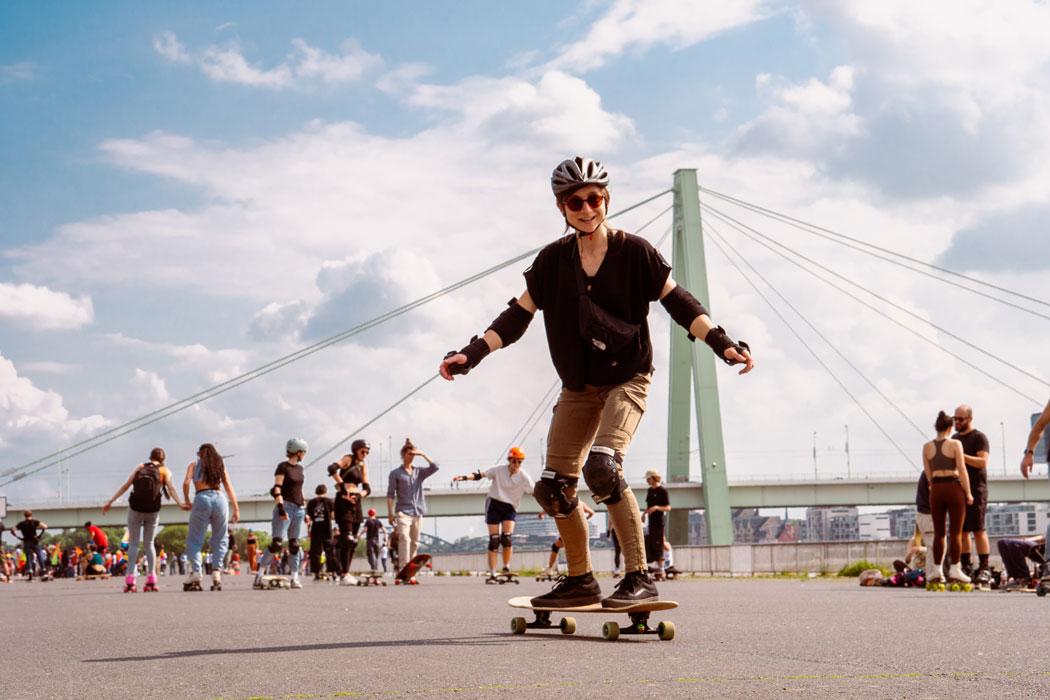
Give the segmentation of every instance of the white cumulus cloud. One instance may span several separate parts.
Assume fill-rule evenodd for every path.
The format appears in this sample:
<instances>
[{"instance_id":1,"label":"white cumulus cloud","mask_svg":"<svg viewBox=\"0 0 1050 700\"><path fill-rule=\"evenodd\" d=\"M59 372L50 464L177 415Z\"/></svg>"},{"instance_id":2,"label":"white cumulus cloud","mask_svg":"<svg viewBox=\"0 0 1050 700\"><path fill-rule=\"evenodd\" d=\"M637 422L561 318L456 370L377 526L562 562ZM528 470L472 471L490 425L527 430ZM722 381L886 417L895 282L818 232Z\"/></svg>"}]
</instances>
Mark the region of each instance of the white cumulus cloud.
<instances>
[{"instance_id":1,"label":"white cumulus cloud","mask_svg":"<svg viewBox=\"0 0 1050 700\"><path fill-rule=\"evenodd\" d=\"M382 64L382 60L378 55L367 52L355 38L346 39L340 46L341 53L333 54L312 46L302 39L293 39L293 49L281 63L267 69L246 57L241 46L234 42L222 46L210 45L196 52L188 51L173 32L165 32L154 38L153 45L156 52L171 61L195 66L205 75L215 81L278 90L317 81L328 84L355 82L361 79L365 72Z\"/></svg>"},{"instance_id":2,"label":"white cumulus cloud","mask_svg":"<svg viewBox=\"0 0 1050 700\"><path fill-rule=\"evenodd\" d=\"M0 320L5 320L18 327L34 330L75 330L93 322L94 316L92 300L85 296L74 298L67 293L55 291L46 287L26 283L22 284L0 283Z\"/></svg>"}]
</instances>

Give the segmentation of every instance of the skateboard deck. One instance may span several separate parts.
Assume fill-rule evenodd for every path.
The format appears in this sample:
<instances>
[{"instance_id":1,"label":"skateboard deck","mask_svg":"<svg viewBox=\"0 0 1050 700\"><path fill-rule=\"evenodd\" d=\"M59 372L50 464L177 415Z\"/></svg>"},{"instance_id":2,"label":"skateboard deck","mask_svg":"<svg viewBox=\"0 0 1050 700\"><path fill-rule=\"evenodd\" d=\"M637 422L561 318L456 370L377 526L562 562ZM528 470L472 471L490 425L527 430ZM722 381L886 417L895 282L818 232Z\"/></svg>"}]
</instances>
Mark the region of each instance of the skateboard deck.
<instances>
[{"instance_id":1,"label":"skateboard deck","mask_svg":"<svg viewBox=\"0 0 1050 700\"><path fill-rule=\"evenodd\" d=\"M395 585L404 584L418 584L418 581L414 578L417 572L427 564L431 558L429 554L418 554L400 570L395 578Z\"/></svg>"},{"instance_id":2,"label":"skateboard deck","mask_svg":"<svg viewBox=\"0 0 1050 700\"><path fill-rule=\"evenodd\" d=\"M486 584L501 584L509 583L520 584L517 575L512 572L507 573L498 573L492 576L486 577Z\"/></svg>"},{"instance_id":3,"label":"skateboard deck","mask_svg":"<svg viewBox=\"0 0 1050 700\"><path fill-rule=\"evenodd\" d=\"M259 590L280 589L289 589L291 577L282 575L263 575L261 584L257 586L253 585L253 587Z\"/></svg>"},{"instance_id":4,"label":"skateboard deck","mask_svg":"<svg viewBox=\"0 0 1050 700\"><path fill-rule=\"evenodd\" d=\"M110 574L92 574L79 576L77 578L78 581L92 580L98 579L109 580L111 576Z\"/></svg>"},{"instance_id":5,"label":"skateboard deck","mask_svg":"<svg viewBox=\"0 0 1050 700\"><path fill-rule=\"evenodd\" d=\"M507 603L512 607L534 611L535 620L531 622L522 617L516 617L511 620L511 633L516 634L524 634L527 628L548 629L555 627L551 619L551 613L577 613L586 614L601 613L611 616L621 614L629 615L631 625L621 628L617 622L608 621L603 624L602 637L611 641L618 639L621 634L655 634L662 640L668 641L674 638L675 632L674 622L668 621L661 621L656 628L649 628L648 620L652 612L676 609L679 603L671 601L655 601L617 608L604 607L599 603L589 605L563 608L535 607L531 604L531 597L523 596L510 599ZM576 631L576 621L572 616L566 616L556 625L563 634L570 635Z\"/></svg>"},{"instance_id":6,"label":"skateboard deck","mask_svg":"<svg viewBox=\"0 0 1050 700\"><path fill-rule=\"evenodd\" d=\"M357 585L359 586L380 585L385 586L387 585L386 581L382 579L382 572L376 571L374 570L357 577Z\"/></svg>"}]
</instances>

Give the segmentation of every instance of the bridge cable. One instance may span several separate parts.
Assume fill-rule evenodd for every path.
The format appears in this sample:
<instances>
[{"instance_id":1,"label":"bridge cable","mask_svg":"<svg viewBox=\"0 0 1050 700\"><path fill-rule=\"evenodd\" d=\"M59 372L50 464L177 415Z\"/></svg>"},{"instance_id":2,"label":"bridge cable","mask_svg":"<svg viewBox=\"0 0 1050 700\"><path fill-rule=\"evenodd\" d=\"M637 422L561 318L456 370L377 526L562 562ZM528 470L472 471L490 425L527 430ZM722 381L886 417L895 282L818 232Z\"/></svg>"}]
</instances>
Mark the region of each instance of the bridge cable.
<instances>
[{"instance_id":1,"label":"bridge cable","mask_svg":"<svg viewBox=\"0 0 1050 700\"><path fill-rule=\"evenodd\" d=\"M710 214L757 242L843 293L858 301L877 313L893 321L962 362L984 374L1006 388L1039 405L1043 403L1006 384L984 370L954 354L935 341L924 336L909 328L879 309L853 295L825 279L761 241L757 240L756 236L784 249L798 257L889 305L986 356L1046 386L1050 386L1049 382L1016 366L915 313L819 263L814 260L738 221L706 205L701 205Z\"/></svg>"},{"instance_id":2,"label":"bridge cable","mask_svg":"<svg viewBox=\"0 0 1050 700\"><path fill-rule=\"evenodd\" d=\"M919 435L925 439L928 434L920 427L889 397L858 367L793 304L735 247L719 232L708 223L707 230L717 237L721 244L727 247L751 270L752 274L765 283L774 294L786 305L822 340L852 369L863 379L865 383L881 397L908 423L912 426Z\"/></svg>"},{"instance_id":3,"label":"bridge cable","mask_svg":"<svg viewBox=\"0 0 1050 700\"><path fill-rule=\"evenodd\" d=\"M1004 287L908 256L886 248L824 228L706 188L700 188L700 191L767 217L782 223L786 223L800 230L850 248L931 278L1040 317L1050 321L1050 317L1027 308L914 268L891 259L862 249L864 247L957 277L1044 306L1050 306L1050 302L1026 295Z\"/></svg>"},{"instance_id":4,"label":"bridge cable","mask_svg":"<svg viewBox=\"0 0 1050 700\"><path fill-rule=\"evenodd\" d=\"M5 470L0 474L0 478L18 472L10 479L0 484L1 487L107 443L161 420L301 359L449 293L533 255L540 250L542 245L454 284L337 334L206 389L135 419L114 427L55 452L22 465ZM629 212L674 191L667 189L608 216L608 220ZM29 471L22 470L61 455L62 457ZM108 435L113 436L105 440L98 439ZM83 449L75 449L87 445Z\"/></svg>"},{"instance_id":5,"label":"bridge cable","mask_svg":"<svg viewBox=\"0 0 1050 700\"><path fill-rule=\"evenodd\" d=\"M848 388L845 384L802 337L791 323L787 320L743 270L729 255L720 243L721 237L708 226L708 231L712 234L711 239L714 244L745 280L803 346L807 349L813 357L890 442L913 469L919 470L913 462L889 433L885 430L864 405ZM740 256L739 252L733 249L736 254Z\"/></svg>"}]
</instances>

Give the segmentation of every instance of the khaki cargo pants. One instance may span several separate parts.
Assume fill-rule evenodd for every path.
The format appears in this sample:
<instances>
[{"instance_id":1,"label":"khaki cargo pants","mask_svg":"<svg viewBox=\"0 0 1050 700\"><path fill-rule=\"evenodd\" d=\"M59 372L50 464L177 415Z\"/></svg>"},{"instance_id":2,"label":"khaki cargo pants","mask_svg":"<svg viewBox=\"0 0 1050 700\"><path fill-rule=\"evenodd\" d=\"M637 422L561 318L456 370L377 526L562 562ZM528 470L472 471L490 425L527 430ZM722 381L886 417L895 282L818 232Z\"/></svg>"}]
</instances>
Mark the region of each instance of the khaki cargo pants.
<instances>
[{"instance_id":1,"label":"khaki cargo pants","mask_svg":"<svg viewBox=\"0 0 1050 700\"><path fill-rule=\"evenodd\" d=\"M581 479L582 468L593 445L615 449L619 463L624 458L645 410L651 375L640 374L623 384L599 387L587 385L582 392L563 389L555 406L547 440L546 468L566 477ZM646 569L643 535L638 503L630 488L622 492L620 502L608 506L610 518L624 554L625 573ZM555 520L564 543L570 577L591 572L586 516L581 503L569 517ZM567 489L566 494L570 501L575 495L576 489Z\"/></svg>"}]
</instances>

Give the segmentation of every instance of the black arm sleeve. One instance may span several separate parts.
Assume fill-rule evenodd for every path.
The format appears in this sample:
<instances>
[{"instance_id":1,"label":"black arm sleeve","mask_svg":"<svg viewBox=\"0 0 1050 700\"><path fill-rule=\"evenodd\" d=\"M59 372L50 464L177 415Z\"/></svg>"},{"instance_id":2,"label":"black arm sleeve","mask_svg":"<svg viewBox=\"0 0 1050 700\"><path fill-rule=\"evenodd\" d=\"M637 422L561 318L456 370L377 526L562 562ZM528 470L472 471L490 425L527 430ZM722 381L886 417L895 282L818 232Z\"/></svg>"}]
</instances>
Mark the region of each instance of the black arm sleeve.
<instances>
[{"instance_id":1,"label":"black arm sleeve","mask_svg":"<svg viewBox=\"0 0 1050 700\"><path fill-rule=\"evenodd\" d=\"M487 330L492 330L498 334L502 342L502 346L506 347L520 339L524 334L533 318L533 314L525 309L512 298L508 303L508 308L501 312L488 328Z\"/></svg>"},{"instance_id":2,"label":"black arm sleeve","mask_svg":"<svg viewBox=\"0 0 1050 700\"><path fill-rule=\"evenodd\" d=\"M689 292L678 284L673 290L663 297L660 301L673 320L688 331L693 321L701 315L709 315L705 307ZM688 338L692 341L696 338L690 333Z\"/></svg>"}]
</instances>

